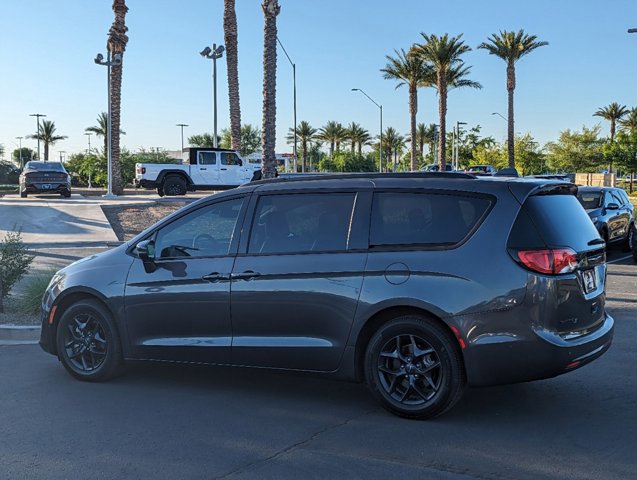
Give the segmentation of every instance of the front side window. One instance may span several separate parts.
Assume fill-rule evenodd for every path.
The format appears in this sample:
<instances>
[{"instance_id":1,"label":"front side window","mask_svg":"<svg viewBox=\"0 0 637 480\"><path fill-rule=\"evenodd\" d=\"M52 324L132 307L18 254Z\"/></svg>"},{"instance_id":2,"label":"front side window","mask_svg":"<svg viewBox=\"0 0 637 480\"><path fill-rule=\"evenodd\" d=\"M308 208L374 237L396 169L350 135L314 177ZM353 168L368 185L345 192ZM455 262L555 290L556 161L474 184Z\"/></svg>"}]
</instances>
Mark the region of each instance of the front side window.
<instances>
[{"instance_id":1,"label":"front side window","mask_svg":"<svg viewBox=\"0 0 637 480\"><path fill-rule=\"evenodd\" d=\"M433 247L454 245L462 241L484 216L492 202L487 198L457 195L453 194L413 193L395 192L397 193L375 193L373 201L370 234L370 246L429 246Z\"/></svg>"},{"instance_id":2,"label":"front side window","mask_svg":"<svg viewBox=\"0 0 637 480\"><path fill-rule=\"evenodd\" d=\"M204 257L224 255L228 255L237 220L243 203L243 198L238 198L217 203L203 207L191 212L163 227L155 235L155 250L157 258L190 257Z\"/></svg>"},{"instance_id":3,"label":"front side window","mask_svg":"<svg viewBox=\"0 0 637 480\"><path fill-rule=\"evenodd\" d=\"M258 202L251 230L248 252L252 254L295 253L342 251L347 249L349 231L355 196L355 193L322 193L320 194L287 194L262 196Z\"/></svg>"},{"instance_id":4,"label":"front side window","mask_svg":"<svg viewBox=\"0 0 637 480\"><path fill-rule=\"evenodd\" d=\"M215 152L199 152L199 164L202 165L212 165L216 164L216 156Z\"/></svg>"},{"instance_id":5,"label":"front side window","mask_svg":"<svg viewBox=\"0 0 637 480\"><path fill-rule=\"evenodd\" d=\"M242 165L241 161L235 153L224 152L222 153L221 154L221 164L224 165Z\"/></svg>"}]
</instances>

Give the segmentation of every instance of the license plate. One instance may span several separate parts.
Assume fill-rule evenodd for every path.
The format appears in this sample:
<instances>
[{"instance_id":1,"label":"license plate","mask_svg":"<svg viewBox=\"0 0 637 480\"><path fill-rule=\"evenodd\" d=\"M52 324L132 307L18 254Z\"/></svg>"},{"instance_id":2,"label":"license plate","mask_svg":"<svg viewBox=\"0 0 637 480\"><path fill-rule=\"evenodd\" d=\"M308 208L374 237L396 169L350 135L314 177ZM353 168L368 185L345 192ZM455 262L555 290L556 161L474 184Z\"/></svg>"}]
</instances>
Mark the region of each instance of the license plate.
<instances>
[{"instance_id":1,"label":"license plate","mask_svg":"<svg viewBox=\"0 0 637 480\"><path fill-rule=\"evenodd\" d=\"M43 184L41 185L42 189L51 189L51 184Z\"/></svg>"},{"instance_id":2,"label":"license plate","mask_svg":"<svg viewBox=\"0 0 637 480\"><path fill-rule=\"evenodd\" d=\"M593 292L596 288L596 276L594 270L586 270L582 272L582 276L584 287L585 293L589 293Z\"/></svg>"}]
</instances>

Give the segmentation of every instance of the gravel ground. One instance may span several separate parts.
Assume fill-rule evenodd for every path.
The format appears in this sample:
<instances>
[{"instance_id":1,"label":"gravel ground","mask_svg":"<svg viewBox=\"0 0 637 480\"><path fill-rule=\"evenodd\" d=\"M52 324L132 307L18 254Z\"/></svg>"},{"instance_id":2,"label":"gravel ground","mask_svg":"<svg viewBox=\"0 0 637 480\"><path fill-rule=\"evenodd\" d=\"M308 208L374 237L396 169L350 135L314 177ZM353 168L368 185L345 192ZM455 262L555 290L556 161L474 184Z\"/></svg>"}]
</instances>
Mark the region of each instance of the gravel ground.
<instances>
[{"instance_id":1,"label":"gravel ground","mask_svg":"<svg viewBox=\"0 0 637 480\"><path fill-rule=\"evenodd\" d=\"M186 202L173 202L169 204L164 204L156 203L152 205L136 206L102 206L102 209L118 239L126 242L145 229L176 210L186 205Z\"/></svg>"}]
</instances>

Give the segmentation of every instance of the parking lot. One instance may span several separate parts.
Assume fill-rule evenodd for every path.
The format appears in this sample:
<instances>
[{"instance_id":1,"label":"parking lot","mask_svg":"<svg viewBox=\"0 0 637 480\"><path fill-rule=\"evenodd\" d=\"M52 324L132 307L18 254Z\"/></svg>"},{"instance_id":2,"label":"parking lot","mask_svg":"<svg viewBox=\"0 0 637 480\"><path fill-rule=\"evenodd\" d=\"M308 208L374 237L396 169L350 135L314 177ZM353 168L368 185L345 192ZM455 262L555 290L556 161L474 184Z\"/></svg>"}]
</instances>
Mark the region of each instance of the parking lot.
<instances>
[{"instance_id":1,"label":"parking lot","mask_svg":"<svg viewBox=\"0 0 637 480\"><path fill-rule=\"evenodd\" d=\"M599 360L570 374L539 382L469 390L456 408L441 418L426 422L402 420L377 407L364 386L299 375L287 375L256 370L158 365L133 365L125 375L107 384L90 384L73 381L56 359L33 345L0 347L0 479L105 478L403 478L460 479L464 478L569 479L626 479L634 476L634 453L637 449L637 404L635 368L631 368L637 336L637 268L630 258L609 265L608 306L617 323L613 347Z\"/></svg>"}]
</instances>

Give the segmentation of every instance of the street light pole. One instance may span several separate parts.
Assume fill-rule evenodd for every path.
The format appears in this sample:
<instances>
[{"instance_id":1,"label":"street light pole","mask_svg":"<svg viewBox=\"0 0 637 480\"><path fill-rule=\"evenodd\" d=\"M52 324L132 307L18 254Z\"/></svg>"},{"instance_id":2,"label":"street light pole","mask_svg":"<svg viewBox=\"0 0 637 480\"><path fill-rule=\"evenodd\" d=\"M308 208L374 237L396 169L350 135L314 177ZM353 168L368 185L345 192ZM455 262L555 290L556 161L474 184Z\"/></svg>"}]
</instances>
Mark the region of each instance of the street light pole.
<instances>
[{"instance_id":1,"label":"street light pole","mask_svg":"<svg viewBox=\"0 0 637 480\"><path fill-rule=\"evenodd\" d=\"M19 139L19 160L20 166L22 169L24 165L23 165L22 146L22 139L25 137L19 136L14 138Z\"/></svg>"},{"instance_id":2,"label":"street light pole","mask_svg":"<svg viewBox=\"0 0 637 480\"><path fill-rule=\"evenodd\" d=\"M184 142L183 131L184 127L188 127L189 125L181 123L175 125L181 128L181 153L183 159Z\"/></svg>"},{"instance_id":3,"label":"street light pole","mask_svg":"<svg viewBox=\"0 0 637 480\"><path fill-rule=\"evenodd\" d=\"M380 133L379 156L379 173L383 171L382 167L383 163L382 151L383 147L383 107L376 102L370 97L360 88L352 88L352 91L358 91L364 95L373 103L379 108L380 112Z\"/></svg>"},{"instance_id":4,"label":"street light pole","mask_svg":"<svg viewBox=\"0 0 637 480\"><path fill-rule=\"evenodd\" d=\"M207 46L200 52L200 55L205 58L212 59L213 63L213 145L216 149L218 147L217 134L217 99L216 76L216 60L222 58L225 48L222 44L218 46L213 43L212 49Z\"/></svg>"},{"instance_id":5,"label":"street light pole","mask_svg":"<svg viewBox=\"0 0 637 480\"><path fill-rule=\"evenodd\" d=\"M107 58L105 62L102 53L98 53L94 61L97 65L107 66L107 90L108 112L107 137L107 156L108 180L107 193L103 196L106 198L111 198L115 197L112 190L112 119L111 96L111 66L121 64L122 58L121 54L114 54L111 60L111 55L110 50L107 50Z\"/></svg>"},{"instance_id":6,"label":"street light pole","mask_svg":"<svg viewBox=\"0 0 637 480\"><path fill-rule=\"evenodd\" d=\"M291 59L277 35L277 40L292 67L293 75L293 105L294 127L294 147L293 151L294 163L294 171L296 174L297 168L297 115L296 92L296 68L295 64Z\"/></svg>"},{"instance_id":7,"label":"street light pole","mask_svg":"<svg viewBox=\"0 0 637 480\"><path fill-rule=\"evenodd\" d=\"M59 151L60 161L61 164L63 161L63 154L67 153L65 152L67 151Z\"/></svg>"},{"instance_id":8,"label":"street light pole","mask_svg":"<svg viewBox=\"0 0 637 480\"><path fill-rule=\"evenodd\" d=\"M40 117L46 117L46 115L37 113L33 114L31 114L28 116L36 117L37 121L37 132L36 130L37 145L38 161L41 161L40 154Z\"/></svg>"},{"instance_id":9,"label":"street light pole","mask_svg":"<svg viewBox=\"0 0 637 480\"><path fill-rule=\"evenodd\" d=\"M92 163L89 158L91 153L91 139L92 133L88 132L84 133L88 138L88 142L87 159L89 162L89 166L90 166L89 170L88 181L88 189L92 188L91 176L92 174Z\"/></svg>"},{"instance_id":10,"label":"street light pole","mask_svg":"<svg viewBox=\"0 0 637 480\"><path fill-rule=\"evenodd\" d=\"M461 125L465 125L468 123L464 122L457 121L456 124L456 153L455 170L458 170L459 164L459 151L460 131Z\"/></svg>"}]
</instances>

